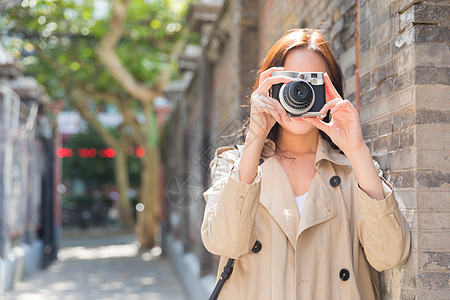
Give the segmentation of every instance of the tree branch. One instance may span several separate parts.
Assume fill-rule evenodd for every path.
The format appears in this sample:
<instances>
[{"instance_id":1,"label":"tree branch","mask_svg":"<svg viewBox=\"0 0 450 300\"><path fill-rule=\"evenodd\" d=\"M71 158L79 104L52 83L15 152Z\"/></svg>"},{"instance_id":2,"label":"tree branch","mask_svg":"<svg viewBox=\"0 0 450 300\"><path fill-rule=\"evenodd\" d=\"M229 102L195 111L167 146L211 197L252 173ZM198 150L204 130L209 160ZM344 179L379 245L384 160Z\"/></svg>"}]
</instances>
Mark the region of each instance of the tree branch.
<instances>
[{"instance_id":1,"label":"tree branch","mask_svg":"<svg viewBox=\"0 0 450 300\"><path fill-rule=\"evenodd\" d=\"M80 113L81 117L94 127L94 129L98 132L105 142L113 148L119 148L119 141L100 123L95 115L91 113L89 109L85 103L74 99L78 97L70 95L69 100L69 104L73 106Z\"/></svg>"},{"instance_id":2,"label":"tree branch","mask_svg":"<svg viewBox=\"0 0 450 300\"><path fill-rule=\"evenodd\" d=\"M124 123L132 127L136 135L134 138L138 143L142 144L146 143L146 129L142 127L137 118L136 112L131 109L129 105L114 94L106 92L95 91L93 92L86 92L91 96L96 97L107 100L109 102L117 106L122 114Z\"/></svg>"},{"instance_id":3,"label":"tree branch","mask_svg":"<svg viewBox=\"0 0 450 300\"><path fill-rule=\"evenodd\" d=\"M97 53L99 58L111 74L123 87L131 96L144 103L152 101L158 94L154 91L143 84L138 82L123 64L114 50L117 43L123 35L123 28L126 17L127 10L130 0L118 1L120 0L114 0L112 6L112 17L108 32L101 41L97 49Z\"/></svg>"}]
</instances>

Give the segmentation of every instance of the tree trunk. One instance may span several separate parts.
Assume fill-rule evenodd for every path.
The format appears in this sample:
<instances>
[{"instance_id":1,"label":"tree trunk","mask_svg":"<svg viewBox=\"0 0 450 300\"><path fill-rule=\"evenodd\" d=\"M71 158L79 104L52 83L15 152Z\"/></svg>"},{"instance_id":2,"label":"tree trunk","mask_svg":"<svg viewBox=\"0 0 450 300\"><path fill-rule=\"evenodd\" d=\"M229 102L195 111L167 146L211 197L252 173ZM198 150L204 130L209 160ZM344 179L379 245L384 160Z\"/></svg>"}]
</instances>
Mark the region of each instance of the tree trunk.
<instances>
[{"instance_id":1,"label":"tree trunk","mask_svg":"<svg viewBox=\"0 0 450 300\"><path fill-rule=\"evenodd\" d=\"M144 206L144 210L138 213L136 232L142 247L151 248L155 245L156 239L159 233L160 211L160 161L159 145L158 138L159 132L152 103L143 106L147 119L147 142L144 146L145 150L145 154L141 160L142 164L140 188L140 201Z\"/></svg>"},{"instance_id":2,"label":"tree trunk","mask_svg":"<svg viewBox=\"0 0 450 300\"><path fill-rule=\"evenodd\" d=\"M160 206L160 181L159 152L157 147L147 147L147 150L142 160L141 182L140 189L140 201L144 206L144 210L138 213L136 231L141 247L147 248L151 248L155 246L156 238L159 234Z\"/></svg>"},{"instance_id":3,"label":"tree trunk","mask_svg":"<svg viewBox=\"0 0 450 300\"><path fill-rule=\"evenodd\" d=\"M132 228L133 224L133 217L131 208L131 203L130 199L128 195L129 185L129 180L127 160L127 155L125 149L121 147L116 148L115 163L114 165L116 182L119 194L120 194L119 206L120 208L120 215L123 227L127 229Z\"/></svg>"}]
</instances>

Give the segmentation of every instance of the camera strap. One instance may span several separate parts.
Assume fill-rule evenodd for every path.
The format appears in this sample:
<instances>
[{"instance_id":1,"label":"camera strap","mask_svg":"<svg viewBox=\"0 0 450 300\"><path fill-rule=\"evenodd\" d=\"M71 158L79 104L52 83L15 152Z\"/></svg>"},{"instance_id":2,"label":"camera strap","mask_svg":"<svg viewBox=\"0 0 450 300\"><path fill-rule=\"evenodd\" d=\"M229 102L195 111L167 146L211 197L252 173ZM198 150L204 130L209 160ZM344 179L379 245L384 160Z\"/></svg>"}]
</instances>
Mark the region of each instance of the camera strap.
<instances>
[{"instance_id":1,"label":"camera strap","mask_svg":"<svg viewBox=\"0 0 450 300\"><path fill-rule=\"evenodd\" d=\"M209 299L210 300L216 300L223 286L226 281L230 276L233 270L233 267L235 259L229 258L227 263L224 268L220 278L217 283Z\"/></svg>"},{"instance_id":2,"label":"camera strap","mask_svg":"<svg viewBox=\"0 0 450 300\"><path fill-rule=\"evenodd\" d=\"M210 300L216 300L219 294L225 283L229 278L230 277L233 270L235 259L229 258L226 265L225 265L222 273L220 278L217 283L209 299ZM257 253L261 251L262 247L262 245L260 241L256 240L256 241L251 251L254 253Z\"/></svg>"}]
</instances>

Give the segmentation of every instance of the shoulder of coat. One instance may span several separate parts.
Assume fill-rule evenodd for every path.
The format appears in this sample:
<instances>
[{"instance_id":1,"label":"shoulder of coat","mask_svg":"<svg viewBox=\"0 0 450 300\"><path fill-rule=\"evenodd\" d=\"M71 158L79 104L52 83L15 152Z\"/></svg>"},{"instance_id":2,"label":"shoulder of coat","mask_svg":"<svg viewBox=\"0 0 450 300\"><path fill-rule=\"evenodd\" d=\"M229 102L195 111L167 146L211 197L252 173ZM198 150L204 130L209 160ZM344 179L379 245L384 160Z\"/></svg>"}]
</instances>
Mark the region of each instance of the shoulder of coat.
<instances>
[{"instance_id":1,"label":"shoulder of coat","mask_svg":"<svg viewBox=\"0 0 450 300\"><path fill-rule=\"evenodd\" d=\"M228 146L223 146L216 149L215 154L216 157L224 157L229 155L233 155L234 156L239 155L239 151L236 145L226 145Z\"/></svg>"}]
</instances>

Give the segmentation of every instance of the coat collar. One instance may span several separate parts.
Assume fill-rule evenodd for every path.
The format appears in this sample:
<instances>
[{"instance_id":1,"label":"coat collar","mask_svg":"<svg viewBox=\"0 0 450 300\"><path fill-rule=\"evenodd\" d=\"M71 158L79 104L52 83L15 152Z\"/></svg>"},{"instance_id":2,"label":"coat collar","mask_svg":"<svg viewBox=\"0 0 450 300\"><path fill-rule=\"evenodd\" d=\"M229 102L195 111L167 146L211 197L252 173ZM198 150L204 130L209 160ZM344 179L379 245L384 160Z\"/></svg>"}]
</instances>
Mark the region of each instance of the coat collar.
<instances>
[{"instance_id":1,"label":"coat collar","mask_svg":"<svg viewBox=\"0 0 450 300\"><path fill-rule=\"evenodd\" d=\"M317 152L316 151L315 166L317 172L312 181L301 217L299 215L298 209L292 187L286 173L276 157L273 155L275 150L275 144L271 139L266 139L262 154L263 157L268 157L261 166L263 176L260 202L264 206L286 235L295 250L297 239L301 233L308 228L326 221L337 215L335 202L326 185L325 179L335 174L330 171L326 171L322 167L319 171L319 166L326 161L342 166L350 166L350 163L346 157L330 147L328 142L321 137L319 137ZM331 170L334 168L325 168Z\"/></svg>"},{"instance_id":2,"label":"coat collar","mask_svg":"<svg viewBox=\"0 0 450 300\"><path fill-rule=\"evenodd\" d=\"M319 135L318 144L316 152L315 161L315 167L317 171L320 163L324 160L329 161L337 165L345 166L349 167L351 165L347 157L339 151L332 148L329 142L324 139L321 135ZM262 151L262 157L272 157L275 153L276 145L274 141L268 138L265 141Z\"/></svg>"}]
</instances>

